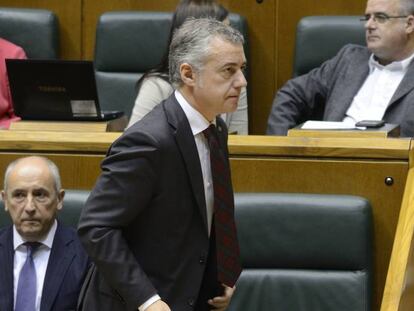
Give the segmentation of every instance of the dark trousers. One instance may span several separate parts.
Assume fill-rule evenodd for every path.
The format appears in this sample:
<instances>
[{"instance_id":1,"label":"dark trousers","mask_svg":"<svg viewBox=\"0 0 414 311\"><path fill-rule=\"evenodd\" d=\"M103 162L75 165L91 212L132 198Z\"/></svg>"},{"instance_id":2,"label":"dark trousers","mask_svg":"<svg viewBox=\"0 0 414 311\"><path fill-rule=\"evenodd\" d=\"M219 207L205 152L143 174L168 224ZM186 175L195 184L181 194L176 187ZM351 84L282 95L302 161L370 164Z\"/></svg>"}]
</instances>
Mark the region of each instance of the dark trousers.
<instances>
[{"instance_id":1,"label":"dark trousers","mask_svg":"<svg viewBox=\"0 0 414 311\"><path fill-rule=\"evenodd\" d=\"M206 263L206 268L204 273L202 282L197 300L194 311L208 311L213 310L212 306L207 303L208 300L218 296L222 295L224 290L222 285L218 282L217 277L217 270L216 249L215 242L214 223L213 221L210 237L210 241L209 252Z\"/></svg>"}]
</instances>

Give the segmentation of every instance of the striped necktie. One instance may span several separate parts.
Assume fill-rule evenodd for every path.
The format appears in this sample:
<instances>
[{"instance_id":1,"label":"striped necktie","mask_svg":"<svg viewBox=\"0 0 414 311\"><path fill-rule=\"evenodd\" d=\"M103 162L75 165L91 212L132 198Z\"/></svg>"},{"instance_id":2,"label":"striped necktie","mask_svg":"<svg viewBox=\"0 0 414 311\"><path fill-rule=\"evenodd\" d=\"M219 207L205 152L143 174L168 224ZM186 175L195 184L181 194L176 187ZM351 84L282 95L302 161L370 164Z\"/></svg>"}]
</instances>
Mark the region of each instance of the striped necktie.
<instances>
[{"instance_id":1,"label":"striped necktie","mask_svg":"<svg viewBox=\"0 0 414 311\"><path fill-rule=\"evenodd\" d=\"M234 199L232 190L228 160L224 152L220 147L215 125L211 124L203 133L207 139L210 151L210 159L214 193L214 226L216 241L218 281L230 287L234 286L241 272L240 255L234 216Z\"/></svg>"},{"instance_id":2,"label":"striped necktie","mask_svg":"<svg viewBox=\"0 0 414 311\"><path fill-rule=\"evenodd\" d=\"M37 242L27 242L23 244L27 247L27 256L24 264L21 270L19 275L19 279L17 288L16 299L15 311L35 311L37 288L37 283L36 272L34 263L33 259L33 255L41 244Z\"/></svg>"}]
</instances>

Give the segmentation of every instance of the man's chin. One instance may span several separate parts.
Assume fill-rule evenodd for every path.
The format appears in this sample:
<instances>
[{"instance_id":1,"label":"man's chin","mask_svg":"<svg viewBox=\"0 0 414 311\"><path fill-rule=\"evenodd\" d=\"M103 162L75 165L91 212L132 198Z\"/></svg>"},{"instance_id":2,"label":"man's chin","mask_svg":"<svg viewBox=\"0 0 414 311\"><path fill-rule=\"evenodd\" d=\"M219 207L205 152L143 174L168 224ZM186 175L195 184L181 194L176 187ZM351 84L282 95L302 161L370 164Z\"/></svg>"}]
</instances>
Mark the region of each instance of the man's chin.
<instances>
[{"instance_id":1,"label":"man's chin","mask_svg":"<svg viewBox=\"0 0 414 311\"><path fill-rule=\"evenodd\" d=\"M237 110L238 104L238 99L240 99L235 97L233 98L229 98L226 104L226 109L227 107L226 111L229 112L235 112L233 111Z\"/></svg>"},{"instance_id":2,"label":"man's chin","mask_svg":"<svg viewBox=\"0 0 414 311\"><path fill-rule=\"evenodd\" d=\"M37 221L26 221L22 223L18 231L23 236L33 236L40 235L38 234L42 231L42 227L41 224Z\"/></svg>"},{"instance_id":3,"label":"man's chin","mask_svg":"<svg viewBox=\"0 0 414 311\"><path fill-rule=\"evenodd\" d=\"M379 41L377 40L369 40L371 41L367 41L367 47L370 51L371 52L376 55L377 52L378 54L381 50L381 46Z\"/></svg>"}]
</instances>

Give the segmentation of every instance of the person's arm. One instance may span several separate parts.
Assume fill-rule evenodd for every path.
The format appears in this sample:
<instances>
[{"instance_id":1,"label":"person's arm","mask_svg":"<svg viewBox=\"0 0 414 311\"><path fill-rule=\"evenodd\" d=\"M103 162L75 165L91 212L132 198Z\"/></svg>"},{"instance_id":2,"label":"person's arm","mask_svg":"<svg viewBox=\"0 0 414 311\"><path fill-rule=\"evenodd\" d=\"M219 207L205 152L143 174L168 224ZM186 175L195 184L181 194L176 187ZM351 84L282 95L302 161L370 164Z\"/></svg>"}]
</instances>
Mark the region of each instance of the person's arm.
<instances>
[{"instance_id":1,"label":"person's arm","mask_svg":"<svg viewBox=\"0 0 414 311\"><path fill-rule=\"evenodd\" d=\"M9 58L22 59L27 59L27 57L25 51L22 49L24 48L18 47L15 52L15 55L12 57Z\"/></svg>"},{"instance_id":2,"label":"person's arm","mask_svg":"<svg viewBox=\"0 0 414 311\"><path fill-rule=\"evenodd\" d=\"M231 114L230 119L230 121L228 125L228 132L231 133L236 133L239 135L248 135L248 110L247 95L247 91L245 87L241 89L241 93L239 98L237 110Z\"/></svg>"},{"instance_id":3,"label":"person's arm","mask_svg":"<svg viewBox=\"0 0 414 311\"><path fill-rule=\"evenodd\" d=\"M4 78L5 83L6 87L5 96L6 101L9 103L7 113L9 117L9 120L5 121L5 128L9 128L11 120L12 121L17 121L21 119L15 115L14 110L10 87L8 76L7 74ZM27 57L25 51L19 46L14 46L13 51L11 51L11 54L7 56L7 58L18 59L27 59Z\"/></svg>"},{"instance_id":4,"label":"person's arm","mask_svg":"<svg viewBox=\"0 0 414 311\"><path fill-rule=\"evenodd\" d=\"M153 109L157 105L170 96L173 91L172 86L168 82L161 78L156 76L150 76L143 81L136 98L134 106L131 115L127 128L129 127L141 119Z\"/></svg>"},{"instance_id":5,"label":"person's arm","mask_svg":"<svg viewBox=\"0 0 414 311\"><path fill-rule=\"evenodd\" d=\"M150 200L159 175L159 148L156 141L149 135L140 131L131 131L126 133L111 146L107 156L102 163L102 172L80 216L78 232L81 241L87 252L110 287L126 304L126 309L136 309L158 292L141 267L131 249L124 235L124 231L130 224L138 219L147 207Z\"/></svg>"},{"instance_id":6,"label":"person's arm","mask_svg":"<svg viewBox=\"0 0 414 311\"><path fill-rule=\"evenodd\" d=\"M349 46L341 49L335 57L325 62L318 68L314 69L307 74L298 77L290 80L276 93L268 120L267 130L267 134L272 135L286 135L288 130L307 120L323 114L327 97L335 79L338 69L341 65L340 63Z\"/></svg>"}]
</instances>

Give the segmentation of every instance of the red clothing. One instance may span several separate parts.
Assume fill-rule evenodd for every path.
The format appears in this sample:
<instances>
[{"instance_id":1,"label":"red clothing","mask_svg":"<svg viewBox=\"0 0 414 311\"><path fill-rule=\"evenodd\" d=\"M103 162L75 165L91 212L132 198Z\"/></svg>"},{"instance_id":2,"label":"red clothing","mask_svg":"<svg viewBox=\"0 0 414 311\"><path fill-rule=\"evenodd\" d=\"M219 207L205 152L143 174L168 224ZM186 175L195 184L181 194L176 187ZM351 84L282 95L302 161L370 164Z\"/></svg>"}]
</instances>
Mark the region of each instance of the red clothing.
<instances>
[{"instance_id":1,"label":"red clothing","mask_svg":"<svg viewBox=\"0 0 414 311\"><path fill-rule=\"evenodd\" d=\"M14 58L23 59L27 58L24 50L20 47L12 43L0 38L0 128L4 128L8 129L12 121L20 120L20 118L15 115L14 112L7 74L5 60L7 58Z\"/></svg>"}]
</instances>

